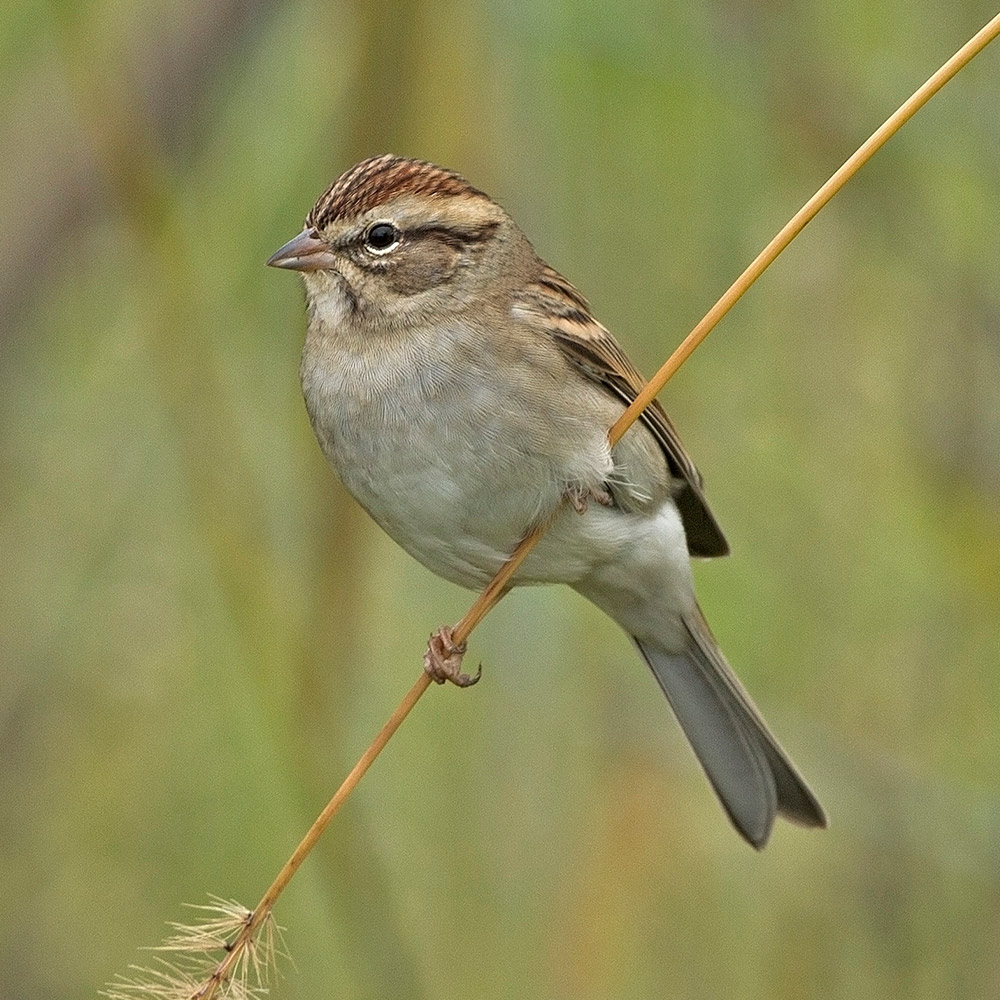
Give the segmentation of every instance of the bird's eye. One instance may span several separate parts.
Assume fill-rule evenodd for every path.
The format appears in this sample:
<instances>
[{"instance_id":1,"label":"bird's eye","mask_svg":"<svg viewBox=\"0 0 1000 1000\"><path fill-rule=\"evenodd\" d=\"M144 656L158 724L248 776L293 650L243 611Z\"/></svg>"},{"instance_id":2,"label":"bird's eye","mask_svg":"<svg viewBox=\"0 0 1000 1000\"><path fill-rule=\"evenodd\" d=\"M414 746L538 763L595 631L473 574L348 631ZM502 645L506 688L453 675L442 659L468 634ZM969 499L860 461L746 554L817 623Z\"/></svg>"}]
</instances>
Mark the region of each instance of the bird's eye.
<instances>
[{"instance_id":1,"label":"bird's eye","mask_svg":"<svg viewBox=\"0 0 1000 1000\"><path fill-rule=\"evenodd\" d=\"M398 229L390 223L379 222L373 225L368 229L364 237L364 244L366 249L373 253L382 254L391 250L399 243L401 235Z\"/></svg>"}]
</instances>

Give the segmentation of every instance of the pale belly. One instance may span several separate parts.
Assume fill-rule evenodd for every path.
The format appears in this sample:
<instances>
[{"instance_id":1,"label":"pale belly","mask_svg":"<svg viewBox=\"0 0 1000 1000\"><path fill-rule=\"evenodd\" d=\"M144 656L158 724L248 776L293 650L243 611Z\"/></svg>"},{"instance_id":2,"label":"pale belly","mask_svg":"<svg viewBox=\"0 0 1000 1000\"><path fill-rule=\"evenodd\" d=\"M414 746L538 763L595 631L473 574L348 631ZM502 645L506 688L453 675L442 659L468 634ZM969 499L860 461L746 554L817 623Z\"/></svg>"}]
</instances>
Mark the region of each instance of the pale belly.
<instances>
[{"instance_id":1,"label":"pale belly","mask_svg":"<svg viewBox=\"0 0 1000 1000\"><path fill-rule=\"evenodd\" d=\"M557 509L568 486L599 487L614 469L602 424L563 411L541 412L531 377L511 378L503 394L482 387L494 374L428 359L402 358L396 367L381 359L376 380L371 366L352 356L340 356L336 364L311 362L308 345L302 368L304 396L321 448L349 491L394 540L435 573L464 586L478 587L488 581L530 528ZM585 571L580 555L560 558L548 541L524 568L520 582L571 582Z\"/></svg>"},{"instance_id":2,"label":"pale belly","mask_svg":"<svg viewBox=\"0 0 1000 1000\"><path fill-rule=\"evenodd\" d=\"M511 379L498 406L496 393L481 389L491 372L463 370L407 358L395 373L382 362L377 383L371 376L372 367L352 357L341 357L337 366L311 364L307 347L302 372L306 403L321 447L349 491L395 541L431 571L459 585L480 589L498 570L530 528L556 513L547 531L516 576L516 583L566 582L598 604L632 634L643 635L694 601L685 537L676 508L670 496L633 514L592 501L583 515L562 502L568 486L600 488L615 471L605 434L615 414L582 415L586 404L608 399L602 392L588 399L586 384L576 390L575 404L540 413L538 392L528 379Z\"/></svg>"},{"instance_id":3,"label":"pale belly","mask_svg":"<svg viewBox=\"0 0 1000 1000\"><path fill-rule=\"evenodd\" d=\"M457 425L446 420L417 425L403 420L367 433L345 421L323 442L325 453L349 491L391 537L419 561L438 575L467 587L480 587L494 575L527 531L558 508L568 483L587 475L596 485L603 480L596 469L558 469L550 459L532 452L529 441L511 442L481 426L474 430L464 421ZM574 560L552 559L546 543L524 569L519 582L569 582L584 570ZM600 456L602 443L599 437L595 442L595 454Z\"/></svg>"}]
</instances>

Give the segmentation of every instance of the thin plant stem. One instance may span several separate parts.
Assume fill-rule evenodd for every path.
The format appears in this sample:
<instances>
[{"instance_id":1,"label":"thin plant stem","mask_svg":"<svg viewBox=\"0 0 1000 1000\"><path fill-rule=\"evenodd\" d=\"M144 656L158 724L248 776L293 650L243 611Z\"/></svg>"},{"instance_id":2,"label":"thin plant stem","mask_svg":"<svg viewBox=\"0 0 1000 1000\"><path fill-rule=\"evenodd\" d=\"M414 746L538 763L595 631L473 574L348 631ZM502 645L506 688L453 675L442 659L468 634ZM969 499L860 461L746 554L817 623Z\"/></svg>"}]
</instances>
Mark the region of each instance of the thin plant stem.
<instances>
[{"instance_id":1,"label":"thin plant stem","mask_svg":"<svg viewBox=\"0 0 1000 1000\"><path fill-rule=\"evenodd\" d=\"M858 170L948 81L1000 34L999 13L935 72L830 178L781 229L682 342L608 432L610 445L616 444L710 332L775 259ZM334 816L431 683L428 675L423 672L310 828L253 911L249 911L234 939L226 945L226 956L197 988L187 994L189 1000L211 1000L224 994L228 980L239 965L242 953L252 946L256 936L269 921L274 904ZM549 526L559 509L529 532L452 631L452 638L461 644L510 588L512 577Z\"/></svg>"},{"instance_id":2,"label":"thin plant stem","mask_svg":"<svg viewBox=\"0 0 1000 1000\"><path fill-rule=\"evenodd\" d=\"M241 955L267 921L277 899L315 845L327 826L412 709L429 685L431 679L427 673L422 673L309 829L231 942L227 946L227 953L200 990L191 995L191 1000L210 1000L218 996L240 961Z\"/></svg>"},{"instance_id":3,"label":"thin plant stem","mask_svg":"<svg viewBox=\"0 0 1000 1000\"><path fill-rule=\"evenodd\" d=\"M948 82L981 51L1000 34L1000 13L998 13L931 76L865 141L792 217L718 300L675 350L609 430L609 444L614 447L673 376L733 306L805 227L878 150ZM552 521L551 517L524 537L509 559L486 587L453 631L455 641L464 641L509 589L509 581Z\"/></svg>"},{"instance_id":4,"label":"thin plant stem","mask_svg":"<svg viewBox=\"0 0 1000 1000\"><path fill-rule=\"evenodd\" d=\"M865 141L799 210L758 255L688 335L611 428L609 434L611 445L616 444L682 365L732 307L804 228L877 151L947 83L1000 33L1000 12L929 78Z\"/></svg>"},{"instance_id":5,"label":"thin plant stem","mask_svg":"<svg viewBox=\"0 0 1000 1000\"><path fill-rule=\"evenodd\" d=\"M735 304L804 228L877 151L948 82L981 51L1000 34L999 12L913 93L841 166L795 214L724 293L675 350L609 430L609 444L614 446L641 415L682 365ZM510 579L544 533L551 521L551 517L524 537L510 558L482 592L452 633L457 641L464 641L507 591Z\"/></svg>"},{"instance_id":6,"label":"thin plant stem","mask_svg":"<svg viewBox=\"0 0 1000 1000\"><path fill-rule=\"evenodd\" d=\"M616 444L682 365L723 317L790 243L845 184L920 108L1000 33L1000 12L960 49L887 119L802 207L767 245L687 336L608 432L610 444ZM315 822L258 906L257 910L269 909L336 812L430 684L430 677L423 672L394 713ZM553 521L551 517L529 531L452 631L453 641L460 643L467 640L475 628L509 590L512 577Z\"/></svg>"}]
</instances>

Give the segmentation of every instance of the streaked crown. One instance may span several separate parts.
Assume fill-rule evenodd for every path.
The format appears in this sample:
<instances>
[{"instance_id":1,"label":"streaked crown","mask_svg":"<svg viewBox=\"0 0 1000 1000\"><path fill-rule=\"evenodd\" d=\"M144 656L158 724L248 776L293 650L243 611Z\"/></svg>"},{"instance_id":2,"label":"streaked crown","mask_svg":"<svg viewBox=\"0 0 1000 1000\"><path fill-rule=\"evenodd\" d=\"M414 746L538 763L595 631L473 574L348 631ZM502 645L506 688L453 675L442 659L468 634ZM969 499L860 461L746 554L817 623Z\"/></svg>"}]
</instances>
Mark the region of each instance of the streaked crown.
<instances>
[{"instance_id":1,"label":"streaked crown","mask_svg":"<svg viewBox=\"0 0 1000 1000\"><path fill-rule=\"evenodd\" d=\"M357 216L401 195L419 195L427 197L470 196L490 200L486 194L474 187L461 175L428 162L384 154L362 161L343 173L320 197L306 218L307 227L323 228L336 221Z\"/></svg>"}]
</instances>

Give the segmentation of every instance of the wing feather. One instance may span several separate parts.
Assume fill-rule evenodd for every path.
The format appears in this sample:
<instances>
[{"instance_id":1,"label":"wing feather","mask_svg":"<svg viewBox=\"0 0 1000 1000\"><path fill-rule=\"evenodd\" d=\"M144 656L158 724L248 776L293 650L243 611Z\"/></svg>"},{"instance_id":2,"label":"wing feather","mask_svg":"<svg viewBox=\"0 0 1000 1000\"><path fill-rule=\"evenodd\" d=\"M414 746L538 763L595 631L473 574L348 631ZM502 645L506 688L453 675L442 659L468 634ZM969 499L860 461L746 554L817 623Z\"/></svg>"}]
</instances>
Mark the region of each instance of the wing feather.
<instances>
[{"instance_id":1,"label":"wing feather","mask_svg":"<svg viewBox=\"0 0 1000 1000\"><path fill-rule=\"evenodd\" d=\"M586 376L619 398L627 405L634 400L646 383L612 335L593 316L586 300L572 284L548 265L543 265L540 275L524 293L524 304L535 317L543 318L548 331L573 365ZM657 400L644 411L640 418L662 448L672 475L683 484L675 497L685 529L690 555L704 557L724 556L729 553L728 543L705 498L702 477L684 448L675 427Z\"/></svg>"}]
</instances>

